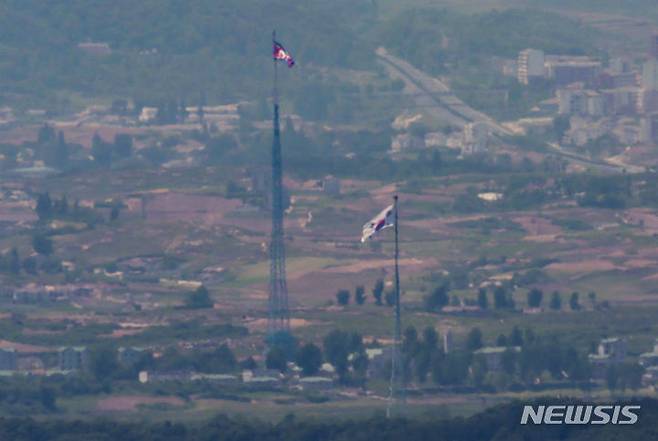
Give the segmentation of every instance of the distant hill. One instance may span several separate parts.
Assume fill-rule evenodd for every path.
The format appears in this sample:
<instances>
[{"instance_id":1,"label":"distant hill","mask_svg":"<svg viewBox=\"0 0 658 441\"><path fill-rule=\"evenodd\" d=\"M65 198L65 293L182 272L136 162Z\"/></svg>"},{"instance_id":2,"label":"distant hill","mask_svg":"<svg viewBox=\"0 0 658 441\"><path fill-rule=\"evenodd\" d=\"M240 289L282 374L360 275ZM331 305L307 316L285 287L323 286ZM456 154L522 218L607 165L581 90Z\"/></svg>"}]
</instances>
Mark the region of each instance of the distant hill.
<instances>
[{"instance_id":1,"label":"distant hill","mask_svg":"<svg viewBox=\"0 0 658 441\"><path fill-rule=\"evenodd\" d=\"M6 101L16 94L45 98L55 89L77 92L86 95L159 97L165 95L196 100L202 91L213 100L227 100L256 95L269 88L270 50L270 32L276 27L282 40L292 48L301 65L310 65L363 67L373 63L372 48L360 38L361 27L373 17L374 9L371 2L331 1L312 0L301 2L254 0L138 0L5 0L0 5L0 81ZM77 44L90 41L108 43L113 54L105 56L88 55L79 49Z\"/></svg>"}]
</instances>

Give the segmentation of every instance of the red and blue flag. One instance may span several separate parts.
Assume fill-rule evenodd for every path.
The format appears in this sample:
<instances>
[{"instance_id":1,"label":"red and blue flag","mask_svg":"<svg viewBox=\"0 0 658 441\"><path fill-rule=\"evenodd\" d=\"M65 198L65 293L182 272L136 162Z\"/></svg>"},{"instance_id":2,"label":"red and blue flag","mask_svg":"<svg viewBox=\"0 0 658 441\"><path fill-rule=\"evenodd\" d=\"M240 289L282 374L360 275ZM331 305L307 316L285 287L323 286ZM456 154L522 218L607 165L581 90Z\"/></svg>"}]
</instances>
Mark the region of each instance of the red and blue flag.
<instances>
[{"instance_id":1,"label":"red and blue flag","mask_svg":"<svg viewBox=\"0 0 658 441\"><path fill-rule=\"evenodd\" d=\"M362 237L361 242L365 242L377 233L385 228L390 227L394 225L394 205L390 205L382 211L370 221L363 225L362 232Z\"/></svg>"},{"instance_id":2,"label":"red and blue flag","mask_svg":"<svg viewBox=\"0 0 658 441\"><path fill-rule=\"evenodd\" d=\"M278 60L285 61L290 69L296 64L291 54L278 42L274 41L273 44L273 59Z\"/></svg>"}]
</instances>

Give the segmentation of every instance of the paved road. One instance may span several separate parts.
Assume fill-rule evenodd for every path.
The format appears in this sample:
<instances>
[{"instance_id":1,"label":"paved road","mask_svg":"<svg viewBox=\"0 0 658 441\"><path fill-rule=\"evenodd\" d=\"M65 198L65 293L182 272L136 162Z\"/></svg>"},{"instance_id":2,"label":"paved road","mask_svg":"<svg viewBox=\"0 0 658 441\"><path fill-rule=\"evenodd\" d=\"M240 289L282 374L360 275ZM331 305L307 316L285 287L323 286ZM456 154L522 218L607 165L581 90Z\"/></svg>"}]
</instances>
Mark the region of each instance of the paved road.
<instances>
[{"instance_id":1,"label":"paved road","mask_svg":"<svg viewBox=\"0 0 658 441\"><path fill-rule=\"evenodd\" d=\"M483 122L488 124L493 133L499 136L512 136L511 132L489 116L470 107L456 97L447 85L441 81L419 70L407 62L390 54L384 48L380 48L375 52L392 77L401 79L405 84L409 95L413 97L417 107L426 108L427 113L439 120L455 126L462 127L471 122ZM581 166L606 173L638 173L643 172L645 168L621 163L591 159L556 144L551 143L546 145L553 153Z\"/></svg>"},{"instance_id":2,"label":"paved road","mask_svg":"<svg viewBox=\"0 0 658 441\"><path fill-rule=\"evenodd\" d=\"M511 135L511 132L489 116L470 107L454 95L448 86L441 81L419 70L407 62L390 54L383 48L378 48L376 53L391 75L404 81L410 92L416 96L415 101L418 106L433 109L436 116L453 125L461 127L470 122L482 122L488 124L492 132L497 135Z\"/></svg>"}]
</instances>

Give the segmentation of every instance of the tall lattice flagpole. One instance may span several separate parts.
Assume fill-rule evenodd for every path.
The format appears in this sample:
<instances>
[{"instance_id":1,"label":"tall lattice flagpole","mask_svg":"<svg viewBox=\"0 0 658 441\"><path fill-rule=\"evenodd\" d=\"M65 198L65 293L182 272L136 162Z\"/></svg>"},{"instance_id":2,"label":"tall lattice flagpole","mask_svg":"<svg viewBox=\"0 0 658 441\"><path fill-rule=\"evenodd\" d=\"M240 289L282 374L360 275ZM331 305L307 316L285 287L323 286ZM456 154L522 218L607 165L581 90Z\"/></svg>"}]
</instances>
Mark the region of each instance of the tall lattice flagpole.
<instances>
[{"instance_id":1,"label":"tall lattice flagpole","mask_svg":"<svg viewBox=\"0 0 658 441\"><path fill-rule=\"evenodd\" d=\"M394 195L394 234L395 238L394 259L395 311L393 345L391 357L391 373L389 402L387 408L387 417L391 417L394 409L402 397L400 396L403 391L403 368L401 358L401 313L400 290L399 263L399 235L398 196Z\"/></svg>"},{"instance_id":2,"label":"tall lattice flagpole","mask_svg":"<svg viewBox=\"0 0 658 441\"><path fill-rule=\"evenodd\" d=\"M273 105L274 110L273 119L272 170L272 191L271 195L272 223L270 250L270 275L268 308L269 312L268 323L269 336L279 331L288 331L290 318L288 302L288 293L286 277L286 263L284 237L284 225L283 221L284 211L283 206L282 159L280 135L278 79L277 60L274 58ZM275 44L275 31L272 35L273 45Z\"/></svg>"}]
</instances>

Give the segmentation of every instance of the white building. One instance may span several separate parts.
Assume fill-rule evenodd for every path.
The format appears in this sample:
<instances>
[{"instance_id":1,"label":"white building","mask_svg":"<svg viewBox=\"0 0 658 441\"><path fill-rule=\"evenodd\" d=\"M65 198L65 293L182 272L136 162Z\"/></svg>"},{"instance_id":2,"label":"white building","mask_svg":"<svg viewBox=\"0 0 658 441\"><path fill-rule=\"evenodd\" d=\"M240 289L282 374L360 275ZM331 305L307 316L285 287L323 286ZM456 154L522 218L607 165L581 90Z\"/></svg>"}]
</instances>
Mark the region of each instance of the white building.
<instances>
[{"instance_id":1,"label":"white building","mask_svg":"<svg viewBox=\"0 0 658 441\"><path fill-rule=\"evenodd\" d=\"M658 90L658 60L650 59L644 63L642 71L642 87L646 90Z\"/></svg>"},{"instance_id":2,"label":"white building","mask_svg":"<svg viewBox=\"0 0 658 441\"><path fill-rule=\"evenodd\" d=\"M517 64L517 78L520 83L527 85L534 78L539 78L544 77L545 73L544 65L545 61L544 52L540 50L532 49L525 49L519 53Z\"/></svg>"},{"instance_id":3,"label":"white building","mask_svg":"<svg viewBox=\"0 0 658 441\"><path fill-rule=\"evenodd\" d=\"M469 123L465 125L463 135L463 141L462 154L471 154L480 153L486 151L488 146L488 141L490 130L487 123L477 122L473 123Z\"/></svg>"}]
</instances>

